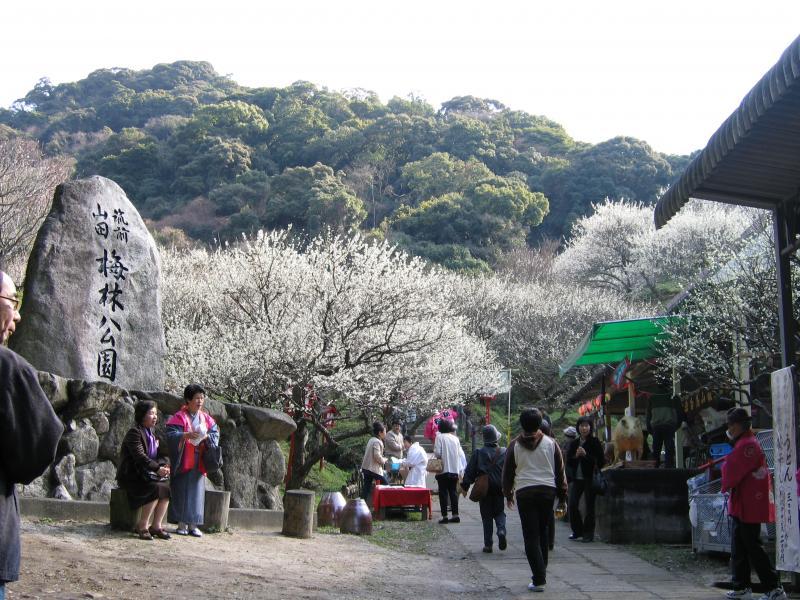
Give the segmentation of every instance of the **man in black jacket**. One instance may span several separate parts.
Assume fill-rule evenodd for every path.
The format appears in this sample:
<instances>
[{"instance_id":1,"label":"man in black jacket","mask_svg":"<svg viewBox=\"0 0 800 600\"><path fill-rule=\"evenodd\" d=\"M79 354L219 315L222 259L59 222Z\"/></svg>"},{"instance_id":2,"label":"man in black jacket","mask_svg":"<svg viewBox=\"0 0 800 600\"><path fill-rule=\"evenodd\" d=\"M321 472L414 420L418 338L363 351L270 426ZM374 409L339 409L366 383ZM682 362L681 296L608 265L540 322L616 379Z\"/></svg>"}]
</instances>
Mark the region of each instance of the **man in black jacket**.
<instances>
[{"instance_id":1,"label":"man in black jacket","mask_svg":"<svg viewBox=\"0 0 800 600\"><path fill-rule=\"evenodd\" d=\"M498 444L501 434L493 425L485 425L482 430L484 446L474 451L466 468L461 485L465 493L480 475L487 474L489 483L488 491L485 497L478 502L483 525L484 541L483 553L491 553L493 545L493 524L496 524L499 550L507 549L506 530L506 517L504 509L504 499L502 491L502 474L506 450Z\"/></svg>"},{"instance_id":2,"label":"man in black jacket","mask_svg":"<svg viewBox=\"0 0 800 600\"><path fill-rule=\"evenodd\" d=\"M20 317L18 310L19 304L14 283L4 272L0 271L0 600L5 597L5 583L19 579L20 547L19 514L15 488L16 483L27 484L40 475L53 462L63 426L53 410L39 383L36 371L22 358L2 345L13 332Z\"/></svg>"}]
</instances>

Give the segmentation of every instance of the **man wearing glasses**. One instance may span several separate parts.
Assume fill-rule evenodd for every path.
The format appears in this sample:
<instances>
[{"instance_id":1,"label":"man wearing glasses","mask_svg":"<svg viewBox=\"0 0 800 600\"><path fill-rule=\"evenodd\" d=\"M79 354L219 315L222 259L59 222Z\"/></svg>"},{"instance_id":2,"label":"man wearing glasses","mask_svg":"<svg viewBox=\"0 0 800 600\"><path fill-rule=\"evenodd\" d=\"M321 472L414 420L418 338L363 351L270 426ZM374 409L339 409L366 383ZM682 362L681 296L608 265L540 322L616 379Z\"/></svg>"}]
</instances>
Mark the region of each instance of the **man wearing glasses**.
<instances>
[{"instance_id":1,"label":"man wearing glasses","mask_svg":"<svg viewBox=\"0 0 800 600\"><path fill-rule=\"evenodd\" d=\"M19 514L15 490L15 483L27 484L40 475L53 462L63 427L39 384L36 371L21 357L4 346L20 319L19 302L15 285L8 275L0 270L0 600L5 600L5 583L19 579L20 547Z\"/></svg>"}]
</instances>

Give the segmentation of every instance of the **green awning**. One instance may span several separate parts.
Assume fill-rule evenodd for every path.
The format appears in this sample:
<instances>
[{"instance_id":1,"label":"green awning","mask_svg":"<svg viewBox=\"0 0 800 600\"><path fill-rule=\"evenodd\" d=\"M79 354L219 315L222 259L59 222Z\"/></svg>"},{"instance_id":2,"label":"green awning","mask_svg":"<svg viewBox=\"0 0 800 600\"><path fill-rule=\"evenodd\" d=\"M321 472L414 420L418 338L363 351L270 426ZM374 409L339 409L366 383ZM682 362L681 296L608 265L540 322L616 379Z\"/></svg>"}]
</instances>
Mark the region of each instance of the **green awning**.
<instances>
[{"instance_id":1,"label":"green awning","mask_svg":"<svg viewBox=\"0 0 800 600\"><path fill-rule=\"evenodd\" d=\"M667 335L663 327L677 316L663 316L657 317L617 321L596 322L569 357L559 365L559 373L561 377L574 366L583 365L616 364L627 358L631 361L642 360L659 356L657 341Z\"/></svg>"}]
</instances>

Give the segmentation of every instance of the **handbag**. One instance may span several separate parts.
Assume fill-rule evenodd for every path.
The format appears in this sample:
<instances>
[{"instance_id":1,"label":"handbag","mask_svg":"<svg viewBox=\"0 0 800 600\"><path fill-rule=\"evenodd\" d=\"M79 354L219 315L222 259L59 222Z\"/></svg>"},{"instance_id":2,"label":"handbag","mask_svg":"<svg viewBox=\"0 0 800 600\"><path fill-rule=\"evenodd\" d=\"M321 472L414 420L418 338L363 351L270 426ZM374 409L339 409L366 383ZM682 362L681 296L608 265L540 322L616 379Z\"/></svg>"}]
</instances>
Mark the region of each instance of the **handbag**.
<instances>
[{"instance_id":1,"label":"handbag","mask_svg":"<svg viewBox=\"0 0 800 600\"><path fill-rule=\"evenodd\" d=\"M593 472L592 483L592 489L595 495L604 496L608 490L609 485L608 481L603 473L598 469Z\"/></svg>"},{"instance_id":2,"label":"handbag","mask_svg":"<svg viewBox=\"0 0 800 600\"><path fill-rule=\"evenodd\" d=\"M488 472L478 475L473 484L469 494L469 499L474 502L478 502L483 499L488 495L490 482ZM499 448L496 448L494 456L490 464L489 470L494 466L499 455Z\"/></svg>"},{"instance_id":3,"label":"handbag","mask_svg":"<svg viewBox=\"0 0 800 600\"><path fill-rule=\"evenodd\" d=\"M428 460L426 468L426 472L437 473L443 473L443 464L441 459L437 458L432 458Z\"/></svg>"},{"instance_id":4,"label":"handbag","mask_svg":"<svg viewBox=\"0 0 800 600\"><path fill-rule=\"evenodd\" d=\"M163 477L159 475L156 471L146 471L145 474L147 480L151 482L165 482L169 480L169 477Z\"/></svg>"},{"instance_id":5,"label":"handbag","mask_svg":"<svg viewBox=\"0 0 800 600\"><path fill-rule=\"evenodd\" d=\"M203 456L203 463L207 473L212 473L220 470L223 465L223 457L221 447L218 445L214 445L207 443Z\"/></svg>"}]
</instances>

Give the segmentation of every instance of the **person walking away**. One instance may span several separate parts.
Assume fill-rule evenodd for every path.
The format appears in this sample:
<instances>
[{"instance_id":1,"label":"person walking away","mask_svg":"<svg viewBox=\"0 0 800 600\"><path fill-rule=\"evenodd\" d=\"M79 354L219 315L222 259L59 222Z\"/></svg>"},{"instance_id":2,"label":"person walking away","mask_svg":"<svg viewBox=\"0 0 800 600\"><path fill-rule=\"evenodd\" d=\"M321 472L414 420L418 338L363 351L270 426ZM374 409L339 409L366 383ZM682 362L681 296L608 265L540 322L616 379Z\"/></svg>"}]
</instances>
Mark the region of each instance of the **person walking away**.
<instances>
[{"instance_id":1,"label":"person walking away","mask_svg":"<svg viewBox=\"0 0 800 600\"><path fill-rule=\"evenodd\" d=\"M498 547L502 552L507 549L506 528L506 517L504 509L504 499L502 489L502 474L505 458L506 448L500 447L499 442L501 434L493 425L487 425L482 428L483 447L474 451L466 468L461 485L462 489L466 492L479 476L484 474L488 475L489 486L486 496L479 500L479 507L483 528L484 541L483 552L490 554L493 550L493 525L497 525Z\"/></svg>"},{"instance_id":2,"label":"person walking away","mask_svg":"<svg viewBox=\"0 0 800 600\"><path fill-rule=\"evenodd\" d=\"M184 405L167 422L167 438L170 451L171 473L171 489L172 499L168 508L169 522L178 522L177 535L190 535L194 537L203 537L199 527L204 521L205 480L207 473L203 459L203 455L208 444L219 446L219 428L214 420L203 407L205 400L205 391L199 384L189 384L184 390Z\"/></svg>"},{"instance_id":3,"label":"person walking away","mask_svg":"<svg viewBox=\"0 0 800 600\"><path fill-rule=\"evenodd\" d=\"M686 418L679 397L665 394L655 394L649 400L646 413L646 427L653 437L653 453L657 469L661 464L661 451L663 446L665 452L664 468L675 468L675 434L681 424Z\"/></svg>"},{"instance_id":4,"label":"person walking away","mask_svg":"<svg viewBox=\"0 0 800 600\"><path fill-rule=\"evenodd\" d=\"M387 460L384 456L384 446L383 441L386 436L385 428L382 423L375 421L372 426L373 432L373 437L369 439L365 449L365 453L362 462L362 466L363 484L361 497L369 504L369 501L374 481L378 481L385 485L389 483L384 473L383 467Z\"/></svg>"},{"instance_id":5,"label":"person walking away","mask_svg":"<svg viewBox=\"0 0 800 600\"><path fill-rule=\"evenodd\" d=\"M9 276L0 270L0 600L5 598L6 583L19 580L21 542L20 537L20 518L15 484L28 484L43 473L55 458L57 447L63 431L63 425L54 412L50 402L39 384L37 373L27 361L4 346L20 320L19 305L15 284Z\"/></svg>"},{"instance_id":6,"label":"person walking away","mask_svg":"<svg viewBox=\"0 0 800 600\"><path fill-rule=\"evenodd\" d=\"M457 489L459 474L462 470L463 451L458 438L454 433L455 429L452 421L444 418L439 424L438 434L434 446L434 455L442 461L443 471L435 475L438 485L438 491L442 518L439 522L440 524L455 523L460 523L458 504L459 496ZM448 519L448 509L451 509L452 517Z\"/></svg>"},{"instance_id":7,"label":"person walking away","mask_svg":"<svg viewBox=\"0 0 800 600\"><path fill-rule=\"evenodd\" d=\"M518 418L523 432L508 445L502 476L503 491L509 509L514 509L515 499L521 522L525 551L532 575L528 590L535 592L543 592L546 585L546 571L548 560L548 522L555 498L559 499L559 508L563 509L566 500L567 488L564 471L564 462L560 449L555 441L541 432L542 414L537 408L525 408Z\"/></svg>"},{"instance_id":8,"label":"person walking away","mask_svg":"<svg viewBox=\"0 0 800 600\"><path fill-rule=\"evenodd\" d=\"M760 540L761 523L772 523L775 519L775 509L772 491L772 481L764 453L751 428L751 417L744 408L736 407L727 412L727 434L733 446L722 465L721 490L729 493L728 512L732 526L731 558L732 584L733 589L726 593L726 598L748 600L752 597L751 568L755 570L760 580L770 591L762 596L760 600L786 600L787 596L781 586L778 574L772 566Z\"/></svg>"},{"instance_id":9,"label":"person walking away","mask_svg":"<svg viewBox=\"0 0 800 600\"><path fill-rule=\"evenodd\" d=\"M418 442L414 442L411 436L407 435L404 438L404 445L406 452L406 457L403 461L403 465L408 468L408 473L404 485L407 487L419 487L426 488L427 465L428 459L427 454Z\"/></svg>"},{"instance_id":10,"label":"person walking away","mask_svg":"<svg viewBox=\"0 0 800 600\"><path fill-rule=\"evenodd\" d=\"M576 424L579 437L570 444L566 459L567 466L574 478L570 488L569 499L569 517L572 533L569 537L570 540L581 540L588 543L594 541L595 519L595 493L592 487L592 483L594 471L601 469L604 464L604 454L602 444L594 435L592 418L585 416L579 418ZM586 514L584 518L581 514L579 504L582 494L585 498Z\"/></svg>"}]
</instances>

